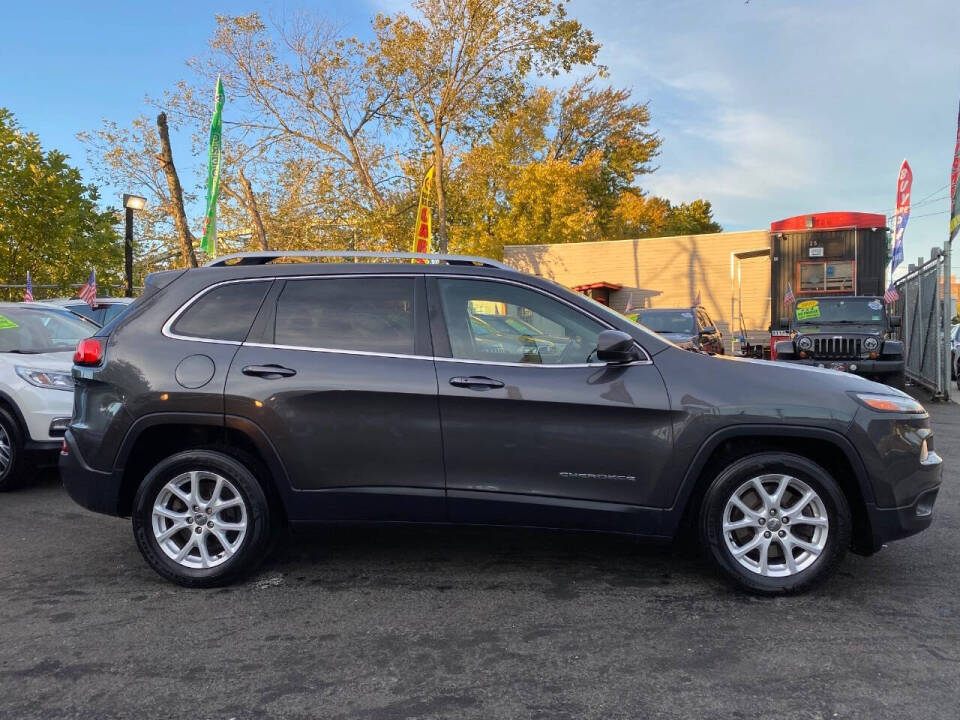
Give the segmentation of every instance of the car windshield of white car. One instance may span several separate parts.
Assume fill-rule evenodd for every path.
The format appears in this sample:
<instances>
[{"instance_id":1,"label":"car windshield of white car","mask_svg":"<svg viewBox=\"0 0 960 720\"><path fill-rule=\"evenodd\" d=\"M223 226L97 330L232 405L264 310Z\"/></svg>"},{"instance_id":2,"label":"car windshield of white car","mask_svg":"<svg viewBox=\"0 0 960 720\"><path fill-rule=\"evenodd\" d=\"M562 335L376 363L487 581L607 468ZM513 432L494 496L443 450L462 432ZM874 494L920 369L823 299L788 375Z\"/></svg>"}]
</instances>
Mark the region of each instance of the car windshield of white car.
<instances>
[{"instance_id":1,"label":"car windshield of white car","mask_svg":"<svg viewBox=\"0 0 960 720\"><path fill-rule=\"evenodd\" d=\"M39 353L73 351L79 341L93 334L96 328L89 323L73 317L69 313L45 309L13 306L15 307L0 307L0 352L30 354Z\"/></svg>"}]
</instances>

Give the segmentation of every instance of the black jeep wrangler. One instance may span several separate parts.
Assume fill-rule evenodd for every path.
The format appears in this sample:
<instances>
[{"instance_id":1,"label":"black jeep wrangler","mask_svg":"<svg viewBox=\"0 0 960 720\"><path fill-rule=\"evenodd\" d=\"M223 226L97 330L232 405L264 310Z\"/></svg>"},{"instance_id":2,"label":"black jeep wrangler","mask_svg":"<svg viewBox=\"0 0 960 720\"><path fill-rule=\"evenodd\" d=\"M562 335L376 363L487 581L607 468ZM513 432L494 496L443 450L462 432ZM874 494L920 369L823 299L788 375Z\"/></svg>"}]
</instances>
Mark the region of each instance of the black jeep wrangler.
<instances>
[{"instance_id":1,"label":"black jeep wrangler","mask_svg":"<svg viewBox=\"0 0 960 720\"><path fill-rule=\"evenodd\" d=\"M882 298L867 296L826 296L799 300L788 324L792 339L776 342L775 360L809 365L854 373L900 389L905 385L903 346L902 342L891 338L891 331L900 325L900 317L888 315Z\"/></svg>"}]
</instances>

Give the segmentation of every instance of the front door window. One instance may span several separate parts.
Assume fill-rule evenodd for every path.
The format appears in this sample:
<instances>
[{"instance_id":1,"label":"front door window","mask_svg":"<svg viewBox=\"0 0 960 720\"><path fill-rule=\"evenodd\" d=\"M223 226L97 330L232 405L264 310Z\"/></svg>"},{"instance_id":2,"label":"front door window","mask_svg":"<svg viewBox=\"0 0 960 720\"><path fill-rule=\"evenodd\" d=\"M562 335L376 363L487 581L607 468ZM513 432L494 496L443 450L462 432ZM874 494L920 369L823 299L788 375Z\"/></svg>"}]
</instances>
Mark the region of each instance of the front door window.
<instances>
[{"instance_id":1,"label":"front door window","mask_svg":"<svg viewBox=\"0 0 960 720\"><path fill-rule=\"evenodd\" d=\"M590 362L597 343L597 337L604 328L601 324L572 307L541 293L506 283L477 280L439 279L438 284L452 357L461 360L551 365L580 364Z\"/></svg>"}]
</instances>

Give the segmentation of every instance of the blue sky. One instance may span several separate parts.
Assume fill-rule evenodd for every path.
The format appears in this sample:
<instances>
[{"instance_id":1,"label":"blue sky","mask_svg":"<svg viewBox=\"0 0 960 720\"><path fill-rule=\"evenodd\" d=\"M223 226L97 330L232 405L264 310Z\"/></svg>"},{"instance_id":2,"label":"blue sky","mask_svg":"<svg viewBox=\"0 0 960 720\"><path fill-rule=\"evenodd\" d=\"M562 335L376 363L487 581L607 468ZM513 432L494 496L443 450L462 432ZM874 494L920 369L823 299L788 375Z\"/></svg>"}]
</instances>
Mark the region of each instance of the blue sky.
<instances>
[{"instance_id":1,"label":"blue sky","mask_svg":"<svg viewBox=\"0 0 960 720\"><path fill-rule=\"evenodd\" d=\"M914 169L914 201L931 200L915 208L906 233L906 257L909 262L943 242L947 225L947 185L960 97L960 3L953 0L842 0L574 0L569 11L593 30L604 46L600 60L610 68L610 83L631 88L637 100L649 100L653 123L665 139L657 173L644 179L643 187L677 201L703 197L713 201L717 218L728 230L762 228L775 219L814 211L851 210L888 213L893 208L896 171L905 156ZM76 132L95 129L104 118L125 122L145 110L144 96L158 96L186 73L184 59L201 52L214 24L215 13L256 11L273 16L306 8L328 14L351 34L367 34L372 13L405 7L400 0L267 2L170 1L151 3L5 2L0 33L0 104L11 109L25 128L37 132L45 146L65 150L91 179ZM189 166L189 143L177 148L179 165Z\"/></svg>"}]
</instances>

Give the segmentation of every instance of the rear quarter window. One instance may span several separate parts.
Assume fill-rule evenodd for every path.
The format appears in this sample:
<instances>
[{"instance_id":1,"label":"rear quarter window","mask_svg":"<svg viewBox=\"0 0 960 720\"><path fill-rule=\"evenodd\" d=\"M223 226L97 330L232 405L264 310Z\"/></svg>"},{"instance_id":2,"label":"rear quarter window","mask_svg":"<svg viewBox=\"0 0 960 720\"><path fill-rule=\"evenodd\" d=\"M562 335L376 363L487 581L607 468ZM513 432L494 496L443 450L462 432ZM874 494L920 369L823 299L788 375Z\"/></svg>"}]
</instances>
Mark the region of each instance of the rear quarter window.
<instances>
[{"instance_id":1,"label":"rear quarter window","mask_svg":"<svg viewBox=\"0 0 960 720\"><path fill-rule=\"evenodd\" d=\"M215 287L207 292L189 306L176 320L171 327L172 334L203 339L242 342L246 337L272 281L266 280L250 282L234 282Z\"/></svg>"}]
</instances>

